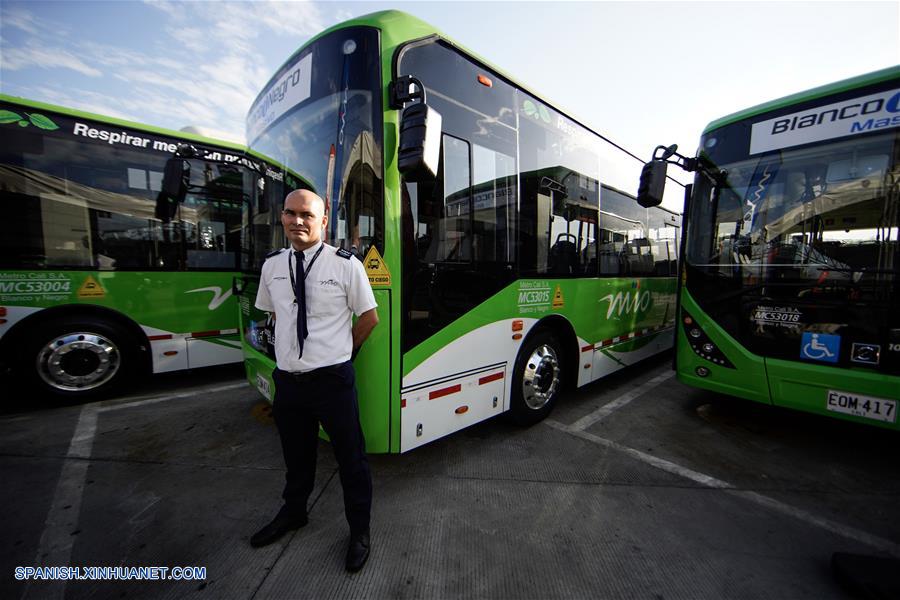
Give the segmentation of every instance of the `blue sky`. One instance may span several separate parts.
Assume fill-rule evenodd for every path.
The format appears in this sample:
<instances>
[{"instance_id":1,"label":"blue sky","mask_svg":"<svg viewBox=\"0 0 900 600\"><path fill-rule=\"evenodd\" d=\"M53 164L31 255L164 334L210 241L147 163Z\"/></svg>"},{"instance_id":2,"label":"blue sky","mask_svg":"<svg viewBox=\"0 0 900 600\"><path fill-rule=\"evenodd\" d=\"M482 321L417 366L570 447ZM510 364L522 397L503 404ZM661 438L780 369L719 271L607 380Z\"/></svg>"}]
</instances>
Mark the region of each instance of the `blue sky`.
<instances>
[{"instance_id":1,"label":"blue sky","mask_svg":"<svg viewBox=\"0 0 900 600\"><path fill-rule=\"evenodd\" d=\"M295 49L317 32L344 19L388 8L398 8L419 16L582 121L641 156L648 157L656 144L677 142L683 151L694 152L701 129L711 120L761 102L829 82L900 63L900 2L873 2L386 2L59 1L55 2L2 0L0 7L0 92L174 129L191 124L241 141L247 108L266 81Z\"/></svg>"}]
</instances>

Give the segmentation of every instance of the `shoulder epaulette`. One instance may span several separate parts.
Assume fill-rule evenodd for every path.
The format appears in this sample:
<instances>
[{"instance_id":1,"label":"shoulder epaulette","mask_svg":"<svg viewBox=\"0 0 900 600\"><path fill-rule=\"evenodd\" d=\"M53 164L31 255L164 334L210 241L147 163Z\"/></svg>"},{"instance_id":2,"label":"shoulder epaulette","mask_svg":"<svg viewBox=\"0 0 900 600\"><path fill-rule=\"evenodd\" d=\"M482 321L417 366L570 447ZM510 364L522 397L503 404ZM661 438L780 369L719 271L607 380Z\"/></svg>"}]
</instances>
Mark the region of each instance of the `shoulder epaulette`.
<instances>
[{"instance_id":1,"label":"shoulder epaulette","mask_svg":"<svg viewBox=\"0 0 900 600\"><path fill-rule=\"evenodd\" d=\"M277 255L284 251L283 247L282 249L277 249L270 252L264 257L267 259Z\"/></svg>"},{"instance_id":2,"label":"shoulder epaulette","mask_svg":"<svg viewBox=\"0 0 900 600\"><path fill-rule=\"evenodd\" d=\"M337 250L336 255L346 259L350 259L353 256L352 253L345 249L341 248Z\"/></svg>"}]
</instances>

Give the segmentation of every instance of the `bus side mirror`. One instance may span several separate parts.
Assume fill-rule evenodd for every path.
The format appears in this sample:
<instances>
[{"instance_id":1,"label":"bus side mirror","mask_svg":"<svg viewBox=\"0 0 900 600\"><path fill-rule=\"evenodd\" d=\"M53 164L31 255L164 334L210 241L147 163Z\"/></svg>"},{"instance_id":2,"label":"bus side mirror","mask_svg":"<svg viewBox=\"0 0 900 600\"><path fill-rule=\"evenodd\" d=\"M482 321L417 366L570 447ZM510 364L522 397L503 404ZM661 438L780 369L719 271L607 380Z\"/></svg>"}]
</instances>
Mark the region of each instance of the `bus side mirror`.
<instances>
[{"instance_id":1,"label":"bus side mirror","mask_svg":"<svg viewBox=\"0 0 900 600\"><path fill-rule=\"evenodd\" d=\"M190 173L190 166L188 162L180 158L174 157L167 160L164 170L161 189L156 198L155 217L165 223L171 222L177 211L177 205L185 200Z\"/></svg>"},{"instance_id":2,"label":"bus side mirror","mask_svg":"<svg viewBox=\"0 0 900 600\"><path fill-rule=\"evenodd\" d=\"M647 208L658 206L661 204L664 191L667 168L667 164L664 160L652 159L644 165L640 177L640 181L637 196L637 201L640 206Z\"/></svg>"},{"instance_id":3,"label":"bus side mirror","mask_svg":"<svg viewBox=\"0 0 900 600\"><path fill-rule=\"evenodd\" d=\"M164 175L162 185L162 192L177 203L183 202L185 198L190 175L190 165L185 159L174 157L167 160L164 170Z\"/></svg>"},{"instance_id":4,"label":"bus side mirror","mask_svg":"<svg viewBox=\"0 0 900 600\"><path fill-rule=\"evenodd\" d=\"M414 182L427 181L436 177L439 164L442 116L437 111L423 103L419 102L408 106L403 110L400 123L400 128L398 162L398 169L407 181Z\"/></svg>"}]
</instances>

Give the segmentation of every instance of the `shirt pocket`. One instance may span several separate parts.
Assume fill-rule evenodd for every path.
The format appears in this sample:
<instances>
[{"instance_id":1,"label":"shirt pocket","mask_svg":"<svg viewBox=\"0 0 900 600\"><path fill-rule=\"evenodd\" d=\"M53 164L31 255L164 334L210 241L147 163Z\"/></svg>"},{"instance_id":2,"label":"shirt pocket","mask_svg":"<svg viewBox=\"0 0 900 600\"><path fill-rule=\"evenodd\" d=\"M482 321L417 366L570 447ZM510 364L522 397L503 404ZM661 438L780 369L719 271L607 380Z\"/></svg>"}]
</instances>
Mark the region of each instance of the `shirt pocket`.
<instances>
[{"instance_id":1,"label":"shirt pocket","mask_svg":"<svg viewBox=\"0 0 900 600\"><path fill-rule=\"evenodd\" d=\"M267 281L267 285L273 305L279 310L288 309L295 301L294 291L289 278L280 276L275 276Z\"/></svg>"},{"instance_id":2,"label":"shirt pocket","mask_svg":"<svg viewBox=\"0 0 900 600\"><path fill-rule=\"evenodd\" d=\"M307 316L311 318L318 318L325 319L340 314L349 310L347 304L347 296L341 285L331 280L327 282L313 282L307 281L306 285L307 307Z\"/></svg>"}]
</instances>

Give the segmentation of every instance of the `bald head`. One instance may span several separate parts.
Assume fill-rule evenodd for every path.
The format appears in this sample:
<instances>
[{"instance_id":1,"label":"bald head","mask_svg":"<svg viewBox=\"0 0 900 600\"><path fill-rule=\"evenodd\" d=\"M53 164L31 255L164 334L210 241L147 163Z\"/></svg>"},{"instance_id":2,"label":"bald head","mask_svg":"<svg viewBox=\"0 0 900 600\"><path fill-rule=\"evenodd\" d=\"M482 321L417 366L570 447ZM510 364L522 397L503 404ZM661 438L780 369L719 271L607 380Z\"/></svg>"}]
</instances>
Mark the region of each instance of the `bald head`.
<instances>
[{"instance_id":1,"label":"bald head","mask_svg":"<svg viewBox=\"0 0 900 600\"><path fill-rule=\"evenodd\" d=\"M295 250L304 250L315 245L320 241L322 231L327 223L327 215L325 211L325 202L321 197L309 190L295 190L285 197L284 208L282 214L282 222L286 236Z\"/></svg>"},{"instance_id":2,"label":"bald head","mask_svg":"<svg viewBox=\"0 0 900 600\"><path fill-rule=\"evenodd\" d=\"M298 200L302 200L304 199L312 201L318 201L321 205L321 211L324 215L325 202L320 196L310 190L302 189L291 191L285 198L285 206L287 206L289 200L293 199Z\"/></svg>"}]
</instances>

